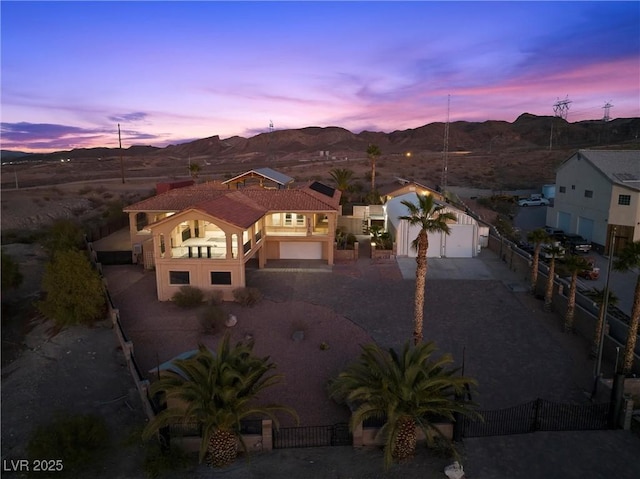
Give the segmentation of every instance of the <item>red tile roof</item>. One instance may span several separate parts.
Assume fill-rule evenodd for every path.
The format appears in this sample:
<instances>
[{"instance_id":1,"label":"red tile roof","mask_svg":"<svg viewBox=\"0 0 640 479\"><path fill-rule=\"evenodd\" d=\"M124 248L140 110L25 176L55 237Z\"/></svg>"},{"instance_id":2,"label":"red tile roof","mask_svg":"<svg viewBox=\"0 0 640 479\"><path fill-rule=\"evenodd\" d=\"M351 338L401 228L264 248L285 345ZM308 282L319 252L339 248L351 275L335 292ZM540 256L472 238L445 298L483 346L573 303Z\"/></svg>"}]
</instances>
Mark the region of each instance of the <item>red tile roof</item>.
<instances>
[{"instance_id":1,"label":"red tile roof","mask_svg":"<svg viewBox=\"0 0 640 479\"><path fill-rule=\"evenodd\" d=\"M261 216L270 211L338 211L341 192L335 190L333 197L329 197L309 188L309 184L297 189L279 189L245 188L238 190L232 190L218 182L210 182L187 187L173 189L166 192L130 205L124 208L124 212L149 211L172 211L177 212L192 208L196 208L236 225L244 225L249 218L253 218L260 212Z\"/></svg>"}]
</instances>

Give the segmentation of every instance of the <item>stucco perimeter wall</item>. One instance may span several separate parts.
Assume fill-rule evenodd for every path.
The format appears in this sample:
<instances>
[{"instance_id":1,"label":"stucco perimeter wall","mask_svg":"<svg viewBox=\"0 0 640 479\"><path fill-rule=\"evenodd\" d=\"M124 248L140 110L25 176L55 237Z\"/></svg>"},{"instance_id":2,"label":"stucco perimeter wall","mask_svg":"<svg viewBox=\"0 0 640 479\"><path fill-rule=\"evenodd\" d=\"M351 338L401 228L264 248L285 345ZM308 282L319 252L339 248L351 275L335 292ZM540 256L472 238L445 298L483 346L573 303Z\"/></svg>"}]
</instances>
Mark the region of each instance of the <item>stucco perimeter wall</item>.
<instances>
[{"instance_id":1,"label":"stucco perimeter wall","mask_svg":"<svg viewBox=\"0 0 640 479\"><path fill-rule=\"evenodd\" d=\"M223 291L225 301L234 301L232 291L236 288L245 286L245 271L244 264L238 261L210 260L197 258L176 260L156 258L156 276L158 299L162 301L168 301L183 285L170 284L170 271L189 272L190 280L189 286L197 287L206 293L213 291ZM211 272L231 272L231 285L211 285Z\"/></svg>"},{"instance_id":2,"label":"stucco perimeter wall","mask_svg":"<svg viewBox=\"0 0 640 479\"><path fill-rule=\"evenodd\" d=\"M243 434L241 437L245 447L248 452L272 451L273 447L273 442L272 438L273 434L271 420L262 420L262 434ZM171 443L180 446L185 452L199 452L201 441L201 436L190 436L180 437L171 437ZM239 439L237 444L237 448L239 452L245 451Z\"/></svg>"}]
</instances>

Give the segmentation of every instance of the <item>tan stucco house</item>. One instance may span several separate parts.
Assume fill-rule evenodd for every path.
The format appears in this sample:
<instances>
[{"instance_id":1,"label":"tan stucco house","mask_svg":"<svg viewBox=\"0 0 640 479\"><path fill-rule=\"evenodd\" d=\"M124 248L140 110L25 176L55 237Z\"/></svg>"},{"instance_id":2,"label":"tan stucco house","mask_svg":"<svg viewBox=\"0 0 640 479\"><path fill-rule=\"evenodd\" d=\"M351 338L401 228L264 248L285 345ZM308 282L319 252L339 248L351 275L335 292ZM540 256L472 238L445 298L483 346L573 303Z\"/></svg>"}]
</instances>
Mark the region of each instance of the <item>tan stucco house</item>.
<instances>
[{"instance_id":1,"label":"tan stucco house","mask_svg":"<svg viewBox=\"0 0 640 479\"><path fill-rule=\"evenodd\" d=\"M628 242L640 240L640 150L579 150L561 164L556 171L556 192L553 205L547 208L546 222L548 226L556 227L566 232L579 234L602 249L608 250L612 227L616 227L615 249L619 250Z\"/></svg>"},{"instance_id":2,"label":"tan stucco house","mask_svg":"<svg viewBox=\"0 0 640 479\"><path fill-rule=\"evenodd\" d=\"M339 191L315 181L298 188L268 189L257 186L236 189L236 185L209 182L186 187L173 189L126 207L124 211L129 214L133 262L142 263L149 269L155 268L158 300L168 301L182 285L196 286L204 291L222 290L226 299L231 301L233 289L245 286L245 268L248 261L254 257L261 268L269 261L283 259L316 259L333 265L333 250L340 197Z\"/></svg>"}]
</instances>

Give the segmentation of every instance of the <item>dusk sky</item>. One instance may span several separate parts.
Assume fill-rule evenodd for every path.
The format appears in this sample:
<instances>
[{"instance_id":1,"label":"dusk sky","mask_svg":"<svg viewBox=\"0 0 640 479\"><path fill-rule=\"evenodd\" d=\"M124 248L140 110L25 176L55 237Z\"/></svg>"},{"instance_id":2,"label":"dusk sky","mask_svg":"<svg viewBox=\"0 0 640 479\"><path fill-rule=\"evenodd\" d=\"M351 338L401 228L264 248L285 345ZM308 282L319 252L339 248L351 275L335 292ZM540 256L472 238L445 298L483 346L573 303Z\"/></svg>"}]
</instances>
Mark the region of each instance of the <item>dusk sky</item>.
<instances>
[{"instance_id":1,"label":"dusk sky","mask_svg":"<svg viewBox=\"0 0 640 479\"><path fill-rule=\"evenodd\" d=\"M514 120L521 114L552 115L555 101L571 99L568 122L604 118L604 103L611 102L610 118L640 117L640 4L636 2L88 2L1 2L1 149L48 151L97 146L118 147L117 124L121 125L123 147L134 145L164 146L217 135L223 138L268 132L270 120L276 130L312 126L340 126L356 133L365 130L392 132L447 120L447 98L450 94L450 121Z\"/></svg>"}]
</instances>

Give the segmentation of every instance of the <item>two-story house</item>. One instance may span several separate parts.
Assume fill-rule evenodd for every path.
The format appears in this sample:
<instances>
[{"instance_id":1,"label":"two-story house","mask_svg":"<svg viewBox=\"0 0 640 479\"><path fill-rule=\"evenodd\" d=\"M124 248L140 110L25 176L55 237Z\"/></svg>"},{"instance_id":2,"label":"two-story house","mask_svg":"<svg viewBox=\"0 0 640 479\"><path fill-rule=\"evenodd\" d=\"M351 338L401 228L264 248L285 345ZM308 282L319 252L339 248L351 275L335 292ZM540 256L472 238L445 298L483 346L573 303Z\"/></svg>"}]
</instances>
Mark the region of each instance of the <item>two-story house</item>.
<instances>
[{"instance_id":1,"label":"two-story house","mask_svg":"<svg viewBox=\"0 0 640 479\"><path fill-rule=\"evenodd\" d=\"M616 252L628 242L640 240L640 150L579 150L560 165L556 171L556 193L553 205L547 208L546 222L548 226L556 227L566 232L580 234L601 250L608 250L612 230L615 225L615 246Z\"/></svg>"},{"instance_id":2,"label":"two-story house","mask_svg":"<svg viewBox=\"0 0 640 479\"><path fill-rule=\"evenodd\" d=\"M205 291L222 290L226 300L231 300L233 289L245 286L245 268L248 261L255 257L259 267L264 267L268 261L282 259L315 259L333 265L333 251L340 197L339 191L318 182L313 182L298 188L279 189L256 186L236 189L237 185L210 182L171 190L131 205L123 209L130 217L130 233L134 262L142 262L147 269L155 269L158 299L162 301L169 300L182 285L192 285Z\"/></svg>"}]
</instances>

